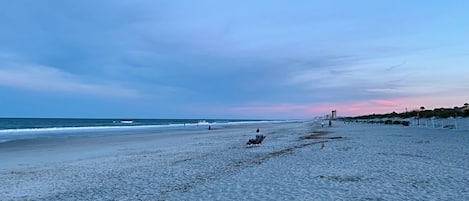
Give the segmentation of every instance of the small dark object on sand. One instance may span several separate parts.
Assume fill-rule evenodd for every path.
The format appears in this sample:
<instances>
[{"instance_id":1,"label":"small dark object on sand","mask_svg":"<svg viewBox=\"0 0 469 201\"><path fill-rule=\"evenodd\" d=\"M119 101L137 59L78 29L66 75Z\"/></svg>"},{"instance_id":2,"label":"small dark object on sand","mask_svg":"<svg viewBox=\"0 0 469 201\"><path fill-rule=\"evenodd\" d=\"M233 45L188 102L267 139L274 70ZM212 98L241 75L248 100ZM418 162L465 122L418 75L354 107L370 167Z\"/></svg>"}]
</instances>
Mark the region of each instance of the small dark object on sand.
<instances>
[{"instance_id":1,"label":"small dark object on sand","mask_svg":"<svg viewBox=\"0 0 469 201\"><path fill-rule=\"evenodd\" d=\"M249 145L256 144L261 144L262 142L266 137L267 136L261 135L256 135L256 138L255 139L251 139L245 144Z\"/></svg>"}]
</instances>

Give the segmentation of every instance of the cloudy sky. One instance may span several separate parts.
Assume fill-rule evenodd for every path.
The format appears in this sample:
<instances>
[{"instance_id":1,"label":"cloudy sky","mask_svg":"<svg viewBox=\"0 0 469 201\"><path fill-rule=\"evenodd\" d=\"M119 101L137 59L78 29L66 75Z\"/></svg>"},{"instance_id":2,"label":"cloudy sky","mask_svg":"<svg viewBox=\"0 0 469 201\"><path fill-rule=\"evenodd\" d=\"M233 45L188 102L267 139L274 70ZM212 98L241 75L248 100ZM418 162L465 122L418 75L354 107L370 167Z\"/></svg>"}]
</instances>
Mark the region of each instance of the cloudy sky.
<instances>
[{"instance_id":1,"label":"cloudy sky","mask_svg":"<svg viewBox=\"0 0 469 201\"><path fill-rule=\"evenodd\" d=\"M460 106L469 100L469 1L429 1L425 0L359 1L340 0L322 1L309 0L301 1L229 1L207 0L190 1L126 0L18 0L12 1L0 0L0 117L182 118L309 118L328 113L335 108L339 115L353 115L373 113L401 112L423 106L427 108Z\"/></svg>"}]
</instances>

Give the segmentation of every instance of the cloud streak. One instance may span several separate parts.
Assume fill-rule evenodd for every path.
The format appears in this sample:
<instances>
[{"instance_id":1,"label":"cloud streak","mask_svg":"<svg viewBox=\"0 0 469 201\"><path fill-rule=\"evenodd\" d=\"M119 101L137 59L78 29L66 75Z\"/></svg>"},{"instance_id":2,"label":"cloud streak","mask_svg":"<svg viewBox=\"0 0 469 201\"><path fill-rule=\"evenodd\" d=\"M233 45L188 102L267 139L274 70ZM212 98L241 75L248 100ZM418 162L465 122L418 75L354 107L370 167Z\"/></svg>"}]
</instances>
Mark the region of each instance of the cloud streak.
<instances>
[{"instance_id":1,"label":"cloud streak","mask_svg":"<svg viewBox=\"0 0 469 201\"><path fill-rule=\"evenodd\" d=\"M248 2L203 0L194 2L106 0L95 2L49 0L47 4L40 2L24 2L20 0L0 3L0 55L0 87L10 89L11 97L23 97L19 89L40 92L45 101L54 94L60 94L74 101L77 108L86 107L77 96L102 97L107 101L104 105L121 105L116 99L139 99L139 108L129 106L127 111L146 111L148 116L164 111L169 114L189 116L203 114L226 117L252 116L273 117L307 117L330 112L332 108L351 114L374 110L379 111L404 108L406 104L419 104L417 97L426 97L426 101L450 102L437 96L459 97L460 92L469 90L465 84L469 72L466 65L469 61L465 56L453 57L467 52L467 9L453 3L412 3L402 0L390 2L352 2L337 0L331 2L301 1ZM12 98L11 108L19 107ZM109 108L112 114L121 108Z\"/></svg>"},{"instance_id":2,"label":"cloud streak","mask_svg":"<svg viewBox=\"0 0 469 201\"><path fill-rule=\"evenodd\" d=\"M0 86L4 86L9 87L37 91L53 93L63 93L75 95L91 95L101 97L134 98L137 98L143 96L140 92L136 90L120 86L116 84L93 83L82 80L78 76L68 73L56 68L34 65L23 65L7 68L0 68Z\"/></svg>"}]
</instances>

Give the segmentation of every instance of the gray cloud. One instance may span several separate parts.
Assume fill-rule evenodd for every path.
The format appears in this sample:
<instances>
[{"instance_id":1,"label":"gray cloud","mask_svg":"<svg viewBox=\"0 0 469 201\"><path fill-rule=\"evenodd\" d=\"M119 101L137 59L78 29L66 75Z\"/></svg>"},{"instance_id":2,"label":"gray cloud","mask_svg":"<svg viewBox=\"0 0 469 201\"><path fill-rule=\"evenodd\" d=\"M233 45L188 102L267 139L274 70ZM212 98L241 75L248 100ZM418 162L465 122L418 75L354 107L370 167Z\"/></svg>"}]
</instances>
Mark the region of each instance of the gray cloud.
<instances>
[{"instance_id":1,"label":"gray cloud","mask_svg":"<svg viewBox=\"0 0 469 201\"><path fill-rule=\"evenodd\" d=\"M176 108L181 105L239 105L257 103L290 105L400 97L416 94L429 93L430 89L424 86L433 73L424 69L433 65L422 62L434 56L420 57L436 51L443 43L421 38L431 32L436 8L424 6L423 11L416 13L414 7L403 1L391 3L402 11L399 15L388 9L389 3L352 2L338 1L331 3L303 1L293 3L278 1L269 2L205 1L177 3L170 1L117 1L113 0L95 1L18 1L0 3L0 55L18 55L18 67L0 66L1 85L38 91L38 87L61 92L80 91L93 95L113 94L150 100L167 107L174 102ZM440 83L446 89L452 88Z\"/></svg>"}]
</instances>

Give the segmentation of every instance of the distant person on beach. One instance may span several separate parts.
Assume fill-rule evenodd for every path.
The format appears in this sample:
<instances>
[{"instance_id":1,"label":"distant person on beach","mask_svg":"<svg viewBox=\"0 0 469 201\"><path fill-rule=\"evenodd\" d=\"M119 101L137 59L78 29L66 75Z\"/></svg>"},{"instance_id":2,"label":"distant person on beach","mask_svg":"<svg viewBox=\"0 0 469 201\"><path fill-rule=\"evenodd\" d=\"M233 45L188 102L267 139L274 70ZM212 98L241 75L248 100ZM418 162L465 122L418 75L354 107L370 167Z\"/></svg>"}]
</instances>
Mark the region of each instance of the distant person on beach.
<instances>
[{"instance_id":1,"label":"distant person on beach","mask_svg":"<svg viewBox=\"0 0 469 201\"><path fill-rule=\"evenodd\" d=\"M209 125L208 130L211 130L211 126L210 127Z\"/></svg>"},{"instance_id":2,"label":"distant person on beach","mask_svg":"<svg viewBox=\"0 0 469 201\"><path fill-rule=\"evenodd\" d=\"M324 123L325 124L323 120L321 123L321 127L324 127Z\"/></svg>"},{"instance_id":3,"label":"distant person on beach","mask_svg":"<svg viewBox=\"0 0 469 201\"><path fill-rule=\"evenodd\" d=\"M258 129L257 127L256 133L259 133L260 131L259 127Z\"/></svg>"},{"instance_id":4,"label":"distant person on beach","mask_svg":"<svg viewBox=\"0 0 469 201\"><path fill-rule=\"evenodd\" d=\"M257 135L256 134L255 139L249 139L248 143L246 144L255 144L257 141L258 143L258 141L260 137L261 136Z\"/></svg>"},{"instance_id":5,"label":"distant person on beach","mask_svg":"<svg viewBox=\"0 0 469 201\"><path fill-rule=\"evenodd\" d=\"M261 144L262 142L265 138L265 136L263 135L256 135L255 139L249 139L249 141L245 144L249 145L254 144Z\"/></svg>"},{"instance_id":6,"label":"distant person on beach","mask_svg":"<svg viewBox=\"0 0 469 201\"><path fill-rule=\"evenodd\" d=\"M329 121L329 127L333 126L332 125L332 121L330 119Z\"/></svg>"}]
</instances>

